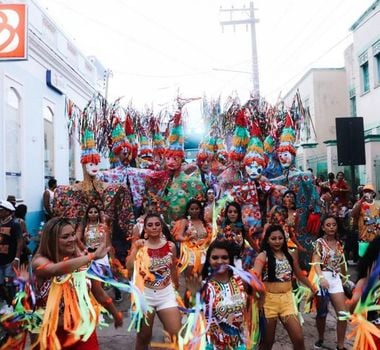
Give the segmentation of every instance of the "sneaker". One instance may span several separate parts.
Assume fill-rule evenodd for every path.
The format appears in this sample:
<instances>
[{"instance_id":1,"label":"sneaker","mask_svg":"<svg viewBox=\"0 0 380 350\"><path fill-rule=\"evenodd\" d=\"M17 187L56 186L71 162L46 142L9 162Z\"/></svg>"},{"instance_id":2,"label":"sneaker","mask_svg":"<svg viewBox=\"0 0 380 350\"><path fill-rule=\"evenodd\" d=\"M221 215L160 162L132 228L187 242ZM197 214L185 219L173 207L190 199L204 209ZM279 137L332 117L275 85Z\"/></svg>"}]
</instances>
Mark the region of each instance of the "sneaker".
<instances>
[{"instance_id":1,"label":"sneaker","mask_svg":"<svg viewBox=\"0 0 380 350\"><path fill-rule=\"evenodd\" d=\"M317 340L319 341L315 342L314 347L314 349L322 349L323 347L323 340Z\"/></svg>"}]
</instances>

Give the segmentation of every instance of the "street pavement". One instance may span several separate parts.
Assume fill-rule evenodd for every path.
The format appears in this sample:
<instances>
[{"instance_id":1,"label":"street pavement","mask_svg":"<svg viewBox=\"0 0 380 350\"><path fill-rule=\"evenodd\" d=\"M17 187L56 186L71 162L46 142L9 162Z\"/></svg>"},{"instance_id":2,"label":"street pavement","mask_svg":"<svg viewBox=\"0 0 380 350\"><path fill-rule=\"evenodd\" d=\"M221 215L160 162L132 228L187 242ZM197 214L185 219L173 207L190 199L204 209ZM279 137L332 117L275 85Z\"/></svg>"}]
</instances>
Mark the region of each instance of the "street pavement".
<instances>
[{"instance_id":1,"label":"street pavement","mask_svg":"<svg viewBox=\"0 0 380 350\"><path fill-rule=\"evenodd\" d=\"M128 316L129 302L129 296L125 294L123 302L117 306L124 314L124 324L122 328L115 329L112 324L108 327L97 332L101 350L109 350L134 349L135 343L136 333L133 331L128 332L127 328L130 320ZM336 317L332 306L330 303L326 325L324 349L331 350L336 350ZM304 319L303 329L306 349L314 349L314 344L318 339L317 330L315 324L315 313L303 315ZM276 333L276 340L272 350L289 350L293 349L287 333L280 322L278 322ZM158 342L163 342L163 328L157 316L156 317L153 330L153 341ZM349 273L352 275L351 280L355 282L356 269L349 266ZM353 339L347 340L345 345L348 350L352 349ZM352 328L348 326L346 339ZM108 292L112 295L113 291Z\"/></svg>"}]
</instances>

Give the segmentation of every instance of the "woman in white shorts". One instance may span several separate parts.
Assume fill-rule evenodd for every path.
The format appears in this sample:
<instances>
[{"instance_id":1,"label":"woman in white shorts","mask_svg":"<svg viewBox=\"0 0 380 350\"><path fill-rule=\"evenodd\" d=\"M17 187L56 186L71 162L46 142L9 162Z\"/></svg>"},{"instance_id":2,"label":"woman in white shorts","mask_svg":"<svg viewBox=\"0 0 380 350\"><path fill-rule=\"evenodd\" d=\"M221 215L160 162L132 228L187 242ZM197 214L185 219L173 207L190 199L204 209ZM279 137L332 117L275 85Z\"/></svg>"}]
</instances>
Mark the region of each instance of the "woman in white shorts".
<instances>
[{"instance_id":1,"label":"woman in white shorts","mask_svg":"<svg viewBox=\"0 0 380 350\"><path fill-rule=\"evenodd\" d=\"M338 230L337 222L335 216L326 216L321 223L321 229L322 237L318 238L315 243L313 255L313 260L316 272L319 278L319 291L317 299L317 314L316 321L319 338L313 348L318 349L323 348L323 344L326 321L328 301L326 298L329 297L334 307L335 311L338 317L340 311L346 311L345 296L341 276L346 280L347 273L345 264L343 247L337 238ZM344 341L346 329L346 321L339 321L337 317L337 350L344 349Z\"/></svg>"},{"instance_id":2,"label":"woman in white shorts","mask_svg":"<svg viewBox=\"0 0 380 350\"><path fill-rule=\"evenodd\" d=\"M143 292L148 304L154 310L146 315L146 322L142 322L140 330L137 334L136 350L148 349L152 336L152 332L155 313L157 314L163 324L165 331L171 336L172 340L177 336L181 326L181 317L176 300L175 290L174 288L178 289L178 276L176 264L176 249L174 243L169 241L164 237L162 229L163 223L159 214L147 214L144 221L144 228L142 234L144 238L137 240L134 244L127 259L127 267L131 272L136 259L144 259L148 257L149 264L147 272L142 269L133 272L140 274L134 278L143 279L144 288Z\"/></svg>"}]
</instances>

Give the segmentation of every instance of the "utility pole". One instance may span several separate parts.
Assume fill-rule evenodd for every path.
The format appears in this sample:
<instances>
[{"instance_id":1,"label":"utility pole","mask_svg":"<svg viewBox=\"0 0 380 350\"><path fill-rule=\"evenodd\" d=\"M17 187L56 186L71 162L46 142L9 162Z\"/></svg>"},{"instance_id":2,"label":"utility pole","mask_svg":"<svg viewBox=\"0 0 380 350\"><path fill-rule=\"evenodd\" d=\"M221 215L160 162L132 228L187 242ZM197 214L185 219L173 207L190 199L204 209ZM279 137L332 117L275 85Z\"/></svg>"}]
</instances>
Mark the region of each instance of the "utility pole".
<instances>
[{"instance_id":1,"label":"utility pole","mask_svg":"<svg viewBox=\"0 0 380 350\"><path fill-rule=\"evenodd\" d=\"M220 21L221 26L228 25L233 25L235 31L235 26L241 24L250 25L251 37L252 72L253 94L254 97L260 97L259 78L258 57L257 53L256 34L256 30L255 25L260 21L255 18L254 7L253 3L251 0L249 9L244 7L245 8L237 9L233 8L229 9L220 9L220 12L230 12L230 21ZM247 13L249 11L249 18L245 19L237 20L233 20L232 16L234 12L240 12Z\"/></svg>"},{"instance_id":2,"label":"utility pole","mask_svg":"<svg viewBox=\"0 0 380 350\"><path fill-rule=\"evenodd\" d=\"M104 87L105 98L107 101L108 96L109 78L114 76L111 70L110 69L106 69L104 72L103 89Z\"/></svg>"}]
</instances>

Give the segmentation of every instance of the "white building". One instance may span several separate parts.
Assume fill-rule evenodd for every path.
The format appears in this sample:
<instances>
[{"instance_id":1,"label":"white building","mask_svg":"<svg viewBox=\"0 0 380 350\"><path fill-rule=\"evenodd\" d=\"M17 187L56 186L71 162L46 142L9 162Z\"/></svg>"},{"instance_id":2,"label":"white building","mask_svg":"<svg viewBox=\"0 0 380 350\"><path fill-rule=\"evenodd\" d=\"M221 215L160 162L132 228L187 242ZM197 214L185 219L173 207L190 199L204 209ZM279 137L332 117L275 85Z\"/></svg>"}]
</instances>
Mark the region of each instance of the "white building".
<instances>
[{"instance_id":1,"label":"white building","mask_svg":"<svg viewBox=\"0 0 380 350\"><path fill-rule=\"evenodd\" d=\"M296 165L304 170L312 168L315 175L327 175L327 172L335 172L339 170L336 154L332 165L328 163L327 151L325 141L336 139L335 120L336 117L345 117L349 116L349 106L346 91L346 77L344 68L312 68L303 76L285 96L283 100L287 106L291 106L295 95L299 91L305 111L305 118L303 122L300 126L300 133L297 143L298 143Z\"/></svg>"},{"instance_id":2,"label":"white building","mask_svg":"<svg viewBox=\"0 0 380 350\"><path fill-rule=\"evenodd\" d=\"M68 120L65 109L68 100L74 103L79 110L83 109L95 92L101 90L103 74L97 63L84 56L76 46L57 26L39 5L37 1L27 0L28 20L28 59L21 61L1 61L0 69L0 198L5 198L9 195L16 195L18 201L23 201L28 207L27 223L30 231L34 234L42 218L42 195L48 178L55 177L59 184L68 184L70 180L81 179L83 174L80 165L80 147L75 137L69 138L68 127ZM9 1L0 1L3 4L14 3Z\"/></svg>"},{"instance_id":3,"label":"white building","mask_svg":"<svg viewBox=\"0 0 380 350\"><path fill-rule=\"evenodd\" d=\"M345 63L347 75L348 92L350 100L351 110L351 116L363 117L364 122L365 136L366 166L359 166L359 177L361 183L372 182L379 191L380 189L380 0L373 3L359 18L350 28L353 33L353 44L348 47L345 52Z\"/></svg>"}]
</instances>

